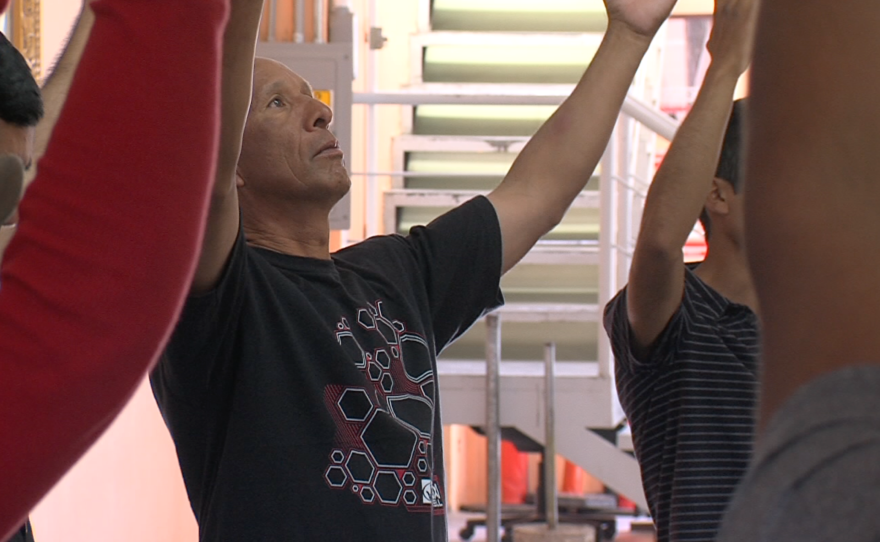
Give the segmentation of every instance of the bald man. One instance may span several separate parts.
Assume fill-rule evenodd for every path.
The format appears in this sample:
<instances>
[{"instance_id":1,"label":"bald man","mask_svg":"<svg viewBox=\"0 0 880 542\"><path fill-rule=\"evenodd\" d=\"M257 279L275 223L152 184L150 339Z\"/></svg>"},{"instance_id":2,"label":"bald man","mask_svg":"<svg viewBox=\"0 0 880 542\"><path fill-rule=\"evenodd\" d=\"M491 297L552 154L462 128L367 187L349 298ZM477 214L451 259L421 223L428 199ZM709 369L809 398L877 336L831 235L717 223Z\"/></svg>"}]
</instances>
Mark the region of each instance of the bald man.
<instances>
[{"instance_id":1,"label":"bald man","mask_svg":"<svg viewBox=\"0 0 880 542\"><path fill-rule=\"evenodd\" d=\"M174 440L192 506L199 523L201 540L247 540L447 541L445 480L436 363L437 354L488 311L502 303L498 281L558 222L590 177L602 155L635 72L654 35L671 10L674 0L639 2L607 0L609 27L602 44L574 93L532 138L500 185L486 197L478 197L408 234L376 237L330 254L329 212L351 185L336 138L329 129L333 112L316 98L308 82L281 64L261 58L255 65L253 93L237 167L218 179L205 242L191 296L165 356L150 380Z\"/></svg>"}]
</instances>

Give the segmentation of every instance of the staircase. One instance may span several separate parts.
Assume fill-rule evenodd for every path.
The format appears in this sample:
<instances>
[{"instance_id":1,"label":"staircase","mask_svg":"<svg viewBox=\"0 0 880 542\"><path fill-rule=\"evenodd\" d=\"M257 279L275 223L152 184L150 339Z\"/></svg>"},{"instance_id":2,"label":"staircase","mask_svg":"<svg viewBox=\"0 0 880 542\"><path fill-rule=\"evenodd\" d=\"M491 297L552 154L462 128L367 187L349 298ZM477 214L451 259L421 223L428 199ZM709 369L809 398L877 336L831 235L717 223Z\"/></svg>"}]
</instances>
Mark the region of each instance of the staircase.
<instances>
[{"instance_id":1,"label":"staircase","mask_svg":"<svg viewBox=\"0 0 880 542\"><path fill-rule=\"evenodd\" d=\"M394 170L402 173L384 195L384 232L405 232L413 225L426 223L450 208L495 188L531 135L556 109L546 98L567 96L597 50L606 24L603 0L421 0L420 32L411 37L411 87L405 91L429 96L504 97L495 104L439 103L407 106L405 133L393 140ZM501 280L507 305L498 311L501 324L501 424L516 427L538 442L543 442L543 345L549 341L557 344L557 451L646 509L637 465L632 456L588 429L614 429L623 419L614 388L609 350L601 325L601 308L626 274L644 181L652 175L654 134L623 115L611 150L561 223ZM481 321L441 354L439 368L444 423L485 425L486 325ZM661 52L656 45L649 53L629 94L646 106L656 106Z\"/></svg>"}]
</instances>

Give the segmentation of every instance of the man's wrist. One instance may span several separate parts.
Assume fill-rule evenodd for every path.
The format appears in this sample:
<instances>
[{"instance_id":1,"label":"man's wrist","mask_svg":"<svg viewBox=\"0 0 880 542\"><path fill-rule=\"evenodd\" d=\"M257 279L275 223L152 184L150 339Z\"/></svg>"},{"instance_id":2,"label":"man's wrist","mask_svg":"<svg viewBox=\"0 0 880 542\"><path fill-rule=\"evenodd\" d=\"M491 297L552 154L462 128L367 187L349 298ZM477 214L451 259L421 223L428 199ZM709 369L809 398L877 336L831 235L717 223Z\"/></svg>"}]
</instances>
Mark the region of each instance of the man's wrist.
<instances>
[{"instance_id":1,"label":"man's wrist","mask_svg":"<svg viewBox=\"0 0 880 542\"><path fill-rule=\"evenodd\" d=\"M612 42L630 45L646 51L653 39L654 34L648 35L637 31L627 24L622 22L611 19L608 24L605 35L605 39Z\"/></svg>"},{"instance_id":2,"label":"man's wrist","mask_svg":"<svg viewBox=\"0 0 880 542\"><path fill-rule=\"evenodd\" d=\"M730 82L735 85L739 79L743 72L740 63L722 58L712 60L707 69L705 79L715 80L716 83L726 81Z\"/></svg>"}]
</instances>

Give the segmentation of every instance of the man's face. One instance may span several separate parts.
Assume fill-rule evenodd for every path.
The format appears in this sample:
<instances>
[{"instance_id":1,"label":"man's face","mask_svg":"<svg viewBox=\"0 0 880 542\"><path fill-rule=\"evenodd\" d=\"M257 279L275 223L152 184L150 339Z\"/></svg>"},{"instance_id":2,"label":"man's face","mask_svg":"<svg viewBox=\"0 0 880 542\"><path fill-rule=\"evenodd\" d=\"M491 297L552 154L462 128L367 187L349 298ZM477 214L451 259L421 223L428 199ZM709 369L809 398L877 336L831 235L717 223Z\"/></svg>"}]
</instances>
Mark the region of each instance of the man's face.
<instances>
[{"instance_id":1,"label":"man's face","mask_svg":"<svg viewBox=\"0 0 880 542\"><path fill-rule=\"evenodd\" d=\"M9 154L17 156L22 162L26 169L31 166L33 155L35 127L24 127L8 123L0 119L0 154ZM14 224L18 218L16 210L2 225ZM4 179L0 179L1 184Z\"/></svg>"},{"instance_id":2,"label":"man's face","mask_svg":"<svg viewBox=\"0 0 880 542\"><path fill-rule=\"evenodd\" d=\"M350 180L344 166L343 155L336 139L328 128L332 115L331 110L313 96L312 89L306 81L280 63L265 59L256 59L254 78L254 92L244 135L239 163L239 172L244 182L242 189L258 197L294 198L299 201L311 200L332 205L350 189Z\"/></svg>"}]
</instances>

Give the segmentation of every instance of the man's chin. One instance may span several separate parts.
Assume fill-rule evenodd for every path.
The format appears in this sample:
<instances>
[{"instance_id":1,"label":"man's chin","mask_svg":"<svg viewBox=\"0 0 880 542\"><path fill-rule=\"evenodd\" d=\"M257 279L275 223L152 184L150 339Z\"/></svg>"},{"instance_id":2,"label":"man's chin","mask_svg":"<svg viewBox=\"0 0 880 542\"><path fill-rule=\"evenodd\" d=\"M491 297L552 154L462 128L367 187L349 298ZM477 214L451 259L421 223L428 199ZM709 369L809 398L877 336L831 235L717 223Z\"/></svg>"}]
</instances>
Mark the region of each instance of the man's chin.
<instances>
[{"instance_id":1,"label":"man's chin","mask_svg":"<svg viewBox=\"0 0 880 542\"><path fill-rule=\"evenodd\" d=\"M330 195L330 201L331 205L336 205L340 201L344 199L346 195L350 192L351 186L349 182L348 184L338 186L333 189Z\"/></svg>"}]
</instances>

